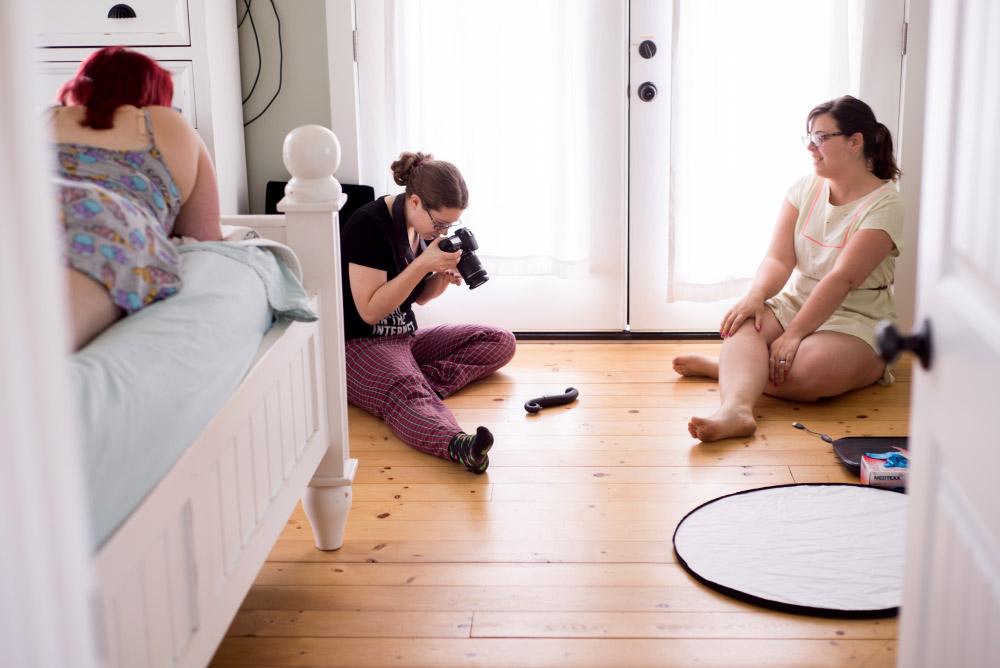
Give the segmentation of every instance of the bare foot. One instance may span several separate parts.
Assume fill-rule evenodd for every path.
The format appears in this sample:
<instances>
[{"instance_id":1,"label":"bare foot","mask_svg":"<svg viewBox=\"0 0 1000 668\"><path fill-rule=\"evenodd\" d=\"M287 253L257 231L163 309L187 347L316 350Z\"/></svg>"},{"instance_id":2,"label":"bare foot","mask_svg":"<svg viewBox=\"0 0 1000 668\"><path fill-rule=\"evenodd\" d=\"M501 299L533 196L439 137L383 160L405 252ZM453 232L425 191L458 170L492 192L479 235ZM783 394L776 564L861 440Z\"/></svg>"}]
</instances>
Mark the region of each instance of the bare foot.
<instances>
[{"instance_id":1,"label":"bare foot","mask_svg":"<svg viewBox=\"0 0 1000 668\"><path fill-rule=\"evenodd\" d=\"M718 359L701 354L684 354L673 359L673 368L675 372L682 376L689 376L693 377L697 376L718 379L718 372L719 366Z\"/></svg>"},{"instance_id":2,"label":"bare foot","mask_svg":"<svg viewBox=\"0 0 1000 668\"><path fill-rule=\"evenodd\" d=\"M752 435L755 431L757 425L752 413L736 412L721 409L708 418L693 417L688 425L690 435L704 442L710 442L732 437L740 437Z\"/></svg>"}]
</instances>

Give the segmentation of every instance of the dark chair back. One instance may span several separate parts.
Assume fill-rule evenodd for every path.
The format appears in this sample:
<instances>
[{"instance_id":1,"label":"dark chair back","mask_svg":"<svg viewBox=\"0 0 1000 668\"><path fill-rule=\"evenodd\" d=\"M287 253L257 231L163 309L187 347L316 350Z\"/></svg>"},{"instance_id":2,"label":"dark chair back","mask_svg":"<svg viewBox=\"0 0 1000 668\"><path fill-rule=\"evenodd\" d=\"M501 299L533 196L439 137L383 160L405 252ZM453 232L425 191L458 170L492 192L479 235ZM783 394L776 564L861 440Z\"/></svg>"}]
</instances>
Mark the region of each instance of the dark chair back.
<instances>
[{"instance_id":1,"label":"dark chair back","mask_svg":"<svg viewBox=\"0 0 1000 668\"><path fill-rule=\"evenodd\" d=\"M375 199L374 187L362 185L341 184L342 190L348 196L347 201L340 212L340 222L342 226L357 209ZM276 205L284 196L284 190L287 182L269 181L266 186L265 201L265 215L274 215L278 213Z\"/></svg>"}]
</instances>

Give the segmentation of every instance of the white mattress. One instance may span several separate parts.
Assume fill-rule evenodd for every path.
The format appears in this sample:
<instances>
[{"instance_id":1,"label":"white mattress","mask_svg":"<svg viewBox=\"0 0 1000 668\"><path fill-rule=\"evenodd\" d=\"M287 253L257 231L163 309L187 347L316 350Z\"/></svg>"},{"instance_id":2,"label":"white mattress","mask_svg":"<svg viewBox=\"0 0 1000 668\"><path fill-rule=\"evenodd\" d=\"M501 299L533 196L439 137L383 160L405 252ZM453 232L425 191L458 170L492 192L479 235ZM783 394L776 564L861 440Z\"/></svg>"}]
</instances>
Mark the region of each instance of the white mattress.
<instances>
[{"instance_id":1,"label":"white mattress","mask_svg":"<svg viewBox=\"0 0 1000 668\"><path fill-rule=\"evenodd\" d=\"M262 338L273 322L273 313L258 269L218 252L187 252L180 255L184 285L178 295L143 309L121 320L72 358L72 379L78 400L81 439L84 444L93 518L92 529L94 548L103 543L158 482L223 405L248 370Z\"/></svg>"}]
</instances>

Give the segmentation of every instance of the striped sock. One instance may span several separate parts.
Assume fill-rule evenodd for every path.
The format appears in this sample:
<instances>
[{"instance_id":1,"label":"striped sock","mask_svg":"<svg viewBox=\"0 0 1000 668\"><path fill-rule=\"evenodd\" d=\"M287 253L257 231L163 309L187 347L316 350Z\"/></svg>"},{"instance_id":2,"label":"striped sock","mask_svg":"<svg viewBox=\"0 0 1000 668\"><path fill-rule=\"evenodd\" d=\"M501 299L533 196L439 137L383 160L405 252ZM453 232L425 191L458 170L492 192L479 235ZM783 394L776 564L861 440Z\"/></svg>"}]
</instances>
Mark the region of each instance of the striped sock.
<instances>
[{"instance_id":1,"label":"striped sock","mask_svg":"<svg viewBox=\"0 0 1000 668\"><path fill-rule=\"evenodd\" d=\"M450 458L454 461L462 463L469 471L480 474L486 471L489 464L489 459L487 454L494 442L493 435L485 426L479 426L475 435L461 432L453 437L449 444L448 450Z\"/></svg>"}]
</instances>

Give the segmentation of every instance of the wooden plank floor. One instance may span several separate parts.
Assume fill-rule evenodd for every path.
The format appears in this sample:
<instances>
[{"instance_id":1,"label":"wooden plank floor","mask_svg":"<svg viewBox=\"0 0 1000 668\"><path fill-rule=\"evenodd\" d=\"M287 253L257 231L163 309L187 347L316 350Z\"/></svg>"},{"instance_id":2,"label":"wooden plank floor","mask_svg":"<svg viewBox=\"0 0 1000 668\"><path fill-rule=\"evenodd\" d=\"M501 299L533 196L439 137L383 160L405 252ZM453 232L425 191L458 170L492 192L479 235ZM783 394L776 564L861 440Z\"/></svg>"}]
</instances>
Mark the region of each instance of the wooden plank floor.
<instances>
[{"instance_id":1,"label":"wooden plank floor","mask_svg":"<svg viewBox=\"0 0 1000 668\"><path fill-rule=\"evenodd\" d=\"M509 366L446 400L463 427L488 426L497 438L488 472L481 476L408 448L372 416L350 407L351 451L360 463L343 548L333 552L318 552L300 506L293 514L210 665L278 668L285 666L572 666L691 666L890 667L896 663L897 620L832 620L777 613L733 600L699 585L676 564L670 539L677 522L696 505L721 495L762 485L824 481L856 482L822 440L791 427L793 420L833 437L907 434L911 375L908 359L896 368L897 383L888 388L877 386L811 405L763 398L756 407L760 428L755 436L706 445L695 442L685 431L688 417L712 413L719 403L715 381L679 378L670 370L673 356L690 351L718 354L720 343L667 341L634 343L582 342L522 342ZM562 392L571 385L581 391L578 402L528 415L522 407L529 398Z\"/></svg>"}]
</instances>

